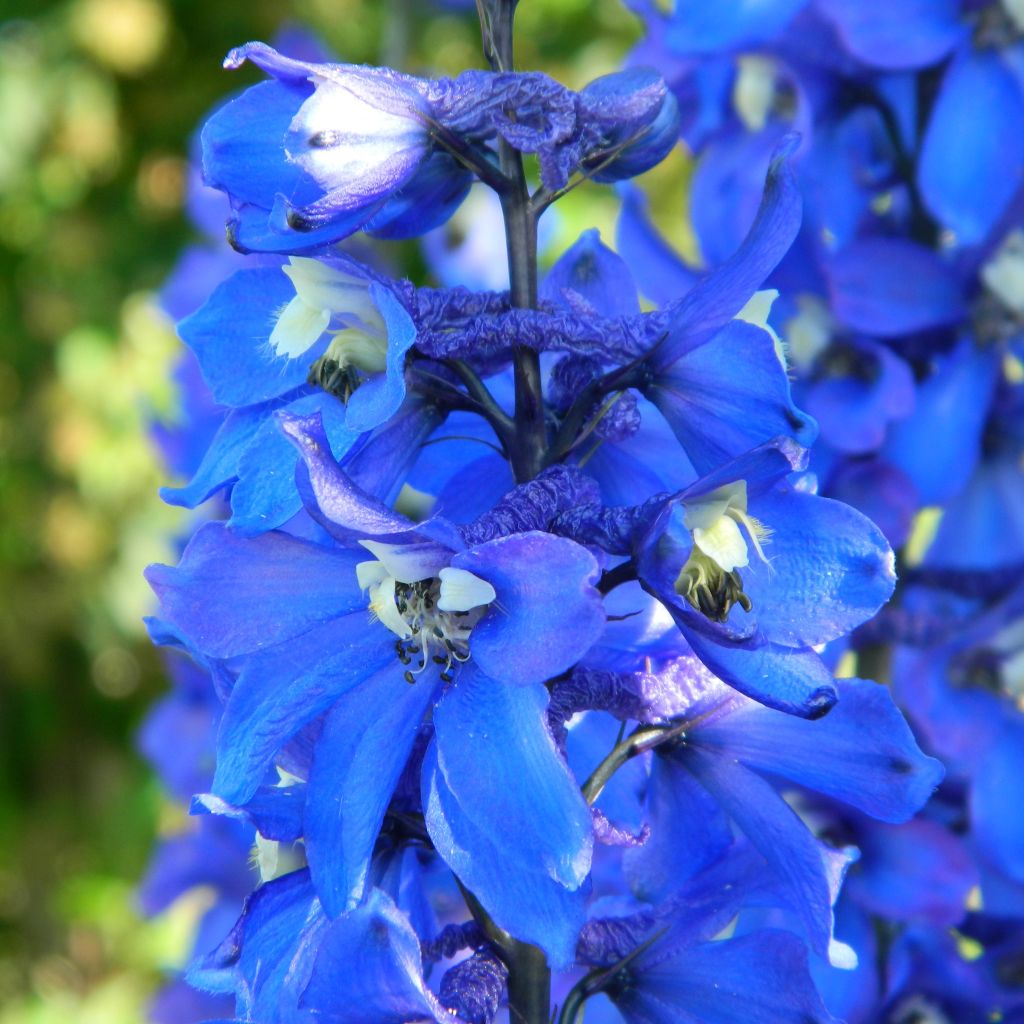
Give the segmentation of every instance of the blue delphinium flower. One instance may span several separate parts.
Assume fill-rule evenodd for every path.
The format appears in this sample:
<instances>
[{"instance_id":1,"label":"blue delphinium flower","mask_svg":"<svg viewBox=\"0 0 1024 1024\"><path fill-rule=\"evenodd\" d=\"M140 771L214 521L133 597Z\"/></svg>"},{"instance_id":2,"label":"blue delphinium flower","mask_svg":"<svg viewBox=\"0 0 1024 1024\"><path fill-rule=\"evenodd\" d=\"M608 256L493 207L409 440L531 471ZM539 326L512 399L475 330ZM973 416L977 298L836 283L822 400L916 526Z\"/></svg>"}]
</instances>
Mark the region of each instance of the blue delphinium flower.
<instances>
[{"instance_id":1,"label":"blue delphinium flower","mask_svg":"<svg viewBox=\"0 0 1024 1024\"><path fill-rule=\"evenodd\" d=\"M492 1022L507 999L510 1019L547 1024L552 974L564 1024L600 997L626 1021L831 1021L813 979L836 1014L887 1020L917 999L1003 1011L1016 1005L990 977L1018 948L982 908L970 924L993 945L974 996L951 1003L928 969L907 969L933 928L963 924L976 889L1024 917L1019 828L1006 803L1019 771L1020 713L1009 694L968 693L944 680L992 648L1009 687L1020 599L996 584L1015 556L995 535L1019 453L1020 247L1011 228L1016 187L1000 181L979 204L964 184L993 170L989 142L948 167L950 116L984 94L1013 115L1015 51L960 3L845 6L822 0L740 5L712 19L688 1L644 17L667 31L627 68L572 91L540 73L512 71L510 1L480 3L487 70L430 80L379 68L290 59L259 43L232 52L271 76L215 113L203 134L206 178L230 198L233 244L265 255L227 281L180 327L226 420L191 482L171 497L191 506L225 492L232 519L200 528L175 567L149 571L162 605L151 630L207 667L224 702L213 779L193 805L206 831L224 825L255 837L262 880L230 935L191 971L199 987L235 997L238 1018L269 1023L321 1020ZM588 231L539 280L535 243L539 215L581 181L622 182L661 161L682 131L695 150L694 225L705 264L690 267L660 238L628 184L617 254ZM506 227L508 292L419 288L333 246L357 231L379 239L417 236L447 221L476 179L496 194ZM941 656L909 680L902 667L955 620ZM894 591L897 559L885 536L899 544L910 581L898 607L868 622ZM947 517L922 557L921 503L944 503ZM932 757L921 751L885 685L847 675L891 677ZM935 104L914 86L918 70L946 59ZM884 534L837 495L884 515ZM894 981L885 991L874 966L888 959ZM936 888L900 882L917 868ZM941 467L942 437L957 465ZM532 192L523 156L537 159Z\"/></svg>"}]
</instances>

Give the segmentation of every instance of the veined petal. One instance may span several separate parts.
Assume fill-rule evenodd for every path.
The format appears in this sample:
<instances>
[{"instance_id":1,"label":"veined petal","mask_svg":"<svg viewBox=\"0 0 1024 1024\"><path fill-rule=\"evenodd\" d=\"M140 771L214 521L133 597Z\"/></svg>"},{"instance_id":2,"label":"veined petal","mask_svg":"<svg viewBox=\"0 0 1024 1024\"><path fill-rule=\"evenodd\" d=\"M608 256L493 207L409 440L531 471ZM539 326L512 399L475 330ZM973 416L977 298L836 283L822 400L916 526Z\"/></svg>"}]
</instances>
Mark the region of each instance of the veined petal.
<instances>
[{"instance_id":1,"label":"veined petal","mask_svg":"<svg viewBox=\"0 0 1024 1024\"><path fill-rule=\"evenodd\" d=\"M507 840L513 838L503 823L495 829L482 830L463 810L449 789L437 762L436 744L428 748L423 767L423 805L427 828L436 850L465 886L478 897L496 924L521 940L541 946L556 969L566 968L573 962L577 938L585 920L588 884L570 889L557 882L548 871L535 862L515 861L514 870L509 869Z\"/></svg>"},{"instance_id":2,"label":"veined petal","mask_svg":"<svg viewBox=\"0 0 1024 1024\"><path fill-rule=\"evenodd\" d=\"M237 536L217 522L202 527L187 547L177 568L154 564L146 575L160 599L163 617L185 632L198 651L212 658L226 658L269 647L295 637L337 617L365 609L365 600L357 584L354 567L360 556L356 553L327 548L274 532L250 539Z\"/></svg>"},{"instance_id":3,"label":"veined petal","mask_svg":"<svg viewBox=\"0 0 1024 1024\"><path fill-rule=\"evenodd\" d=\"M826 642L847 633L873 615L891 597L896 581L893 552L878 528L854 508L819 496L779 490L753 498L749 512L771 532L764 546L766 563L754 558L741 574L746 592L752 602L759 629L768 641L792 647L806 647Z\"/></svg>"},{"instance_id":4,"label":"veined petal","mask_svg":"<svg viewBox=\"0 0 1024 1024\"><path fill-rule=\"evenodd\" d=\"M285 307L291 320L294 294L287 280L277 267L240 270L220 284L204 305L178 326L179 335L196 354L204 378L217 402L232 407L250 406L282 395L305 383L310 364L319 356L324 345L312 348L306 360L293 359L314 346L327 324L323 322L314 335L309 327L303 337L303 346L295 351L279 348L273 338L278 332L274 316Z\"/></svg>"},{"instance_id":5,"label":"veined petal","mask_svg":"<svg viewBox=\"0 0 1024 1024\"><path fill-rule=\"evenodd\" d=\"M427 670L411 685L404 679L401 665L396 660L340 697L326 719L314 750L305 820L305 844L314 883L327 914L335 918L363 896L372 852L388 805L437 686L437 672Z\"/></svg>"},{"instance_id":6,"label":"veined petal","mask_svg":"<svg viewBox=\"0 0 1024 1024\"><path fill-rule=\"evenodd\" d=\"M766 781L733 759L694 747L687 749L684 758L686 765L729 815L766 860L784 885L793 909L803 923L812 946L823 957L827 958L832 928L832 889L821 845L794 812Z\"/></svg>"},{"instance_id":7,"label":"veined petal","mask_svg":"<svg viewBox=\"0 0 1024 1024\"><path fill-rule=\"evenodd\" d=\"M768 170L762 201L750 230L739 248L723 263L700 281L680 300L663 311L670 319L670 334L651 356L651 367L663 373L684 354L694 347L694 334L707 338L720 330L736 316L782 259L797 235L801 218L801 199L788 158L796 144L796 137L785 137L777 149Z\"/></svg>"},{"instance_id":8,"label":"veined petal","mask_svg":"<svg viewBox=\"0 0 1024 1024\"><path fill-rule=\"evenodd\" d=\"M371 627L365 608L356 613L334 619L294 642L282 644L247 659L227 701L218 736L218 761L212 791L231 804L243 804L256 792L277 751L304 726L328 709L343 694L395 659L393 635L381 627Z\"/></svg>"},{"instance_id":9,"label":"veined petal","mask_svg":"<svg viewBox=\"0 0 1024 1024\"><path fill-rule=\"evenodd\" d=\"M579 660L600 636L606 620L600 595L594 588L599 572L597 562L585 548L567 539L533 531L499 538L453 556L451 566L466 570L493 586L498 599L475 627L470 640L470 653L482 671L502 682L526 686L546 680L568 669Z\"/></svg>"},{"instance_id":10,"label":"veined petal","mask_svg":"<svg viewBox=\"0 0 1024 1024\"><path fill-rule=\"evenodd\" d=\"M299 1004L313 1020L321 1018L340 1024L405 1024L409 1021L431 1020L443 1024L459 1024L458 1018L444 1009L424 982L419 938L406 918L386 893L379 889L372 889L364 903L333 922L323 934L309 980L300 997Z\"/></svg>"},{"instance_id":11,"label":"veined petal","mask_svg":"<svg viewBox=\"0 0 1024 1024\"><path fill-rule=\"evenodd\" d=\"M837 1024L821 1001L810 976L805 945L795 936L778 930L763 930L738 938L677 947L666 956L655 943L648 954L651 964L641 961L633 970L637 980L616 999L629 1024L808 1024Z\"/></svg>"},{"instance_id":12,"label":"veined petal","mask_svg":"<svg viewBox=\"0 0 1024 1024\"><path fill-rule=\"evenodd\" d=\"M791 436L802 445L809 445L817 435L816 421L796 408L792 400L787 372L771 335L761 327L736 319L710 339L685 352L677 348L675 361L658 374L644 392L664 416L696 470L703 475L756 446L780 436Z\"/></svg>"},{"instance_id":13,"label":"veined petal","mask_svg":"<svg viewBox=\"0 0 1024 1024\"><path fill-rule=\"evenodd\" d=\"M592 819L574 778L556 749L546 724L547 693L541 685L509 687L488 677L470 662L461 670L455 683L448 689L434 713L439 768L462 813L514 861L538 864L564 887L577 890L589 873L592 848Z\"/></svg>"}]
</instances>

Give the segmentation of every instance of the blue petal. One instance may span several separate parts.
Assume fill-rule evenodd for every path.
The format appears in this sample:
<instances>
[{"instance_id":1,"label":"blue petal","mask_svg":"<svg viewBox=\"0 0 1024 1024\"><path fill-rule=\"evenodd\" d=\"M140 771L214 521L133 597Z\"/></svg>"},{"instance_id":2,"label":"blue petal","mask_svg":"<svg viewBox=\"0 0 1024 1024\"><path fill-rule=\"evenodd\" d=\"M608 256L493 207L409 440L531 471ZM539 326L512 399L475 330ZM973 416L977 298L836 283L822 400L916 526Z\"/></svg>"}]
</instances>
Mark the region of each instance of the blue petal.
<instances>
[{"instance_id":1,"label":"blue petal","mask_svg":"<svg viewBox=\"0 0 1024 1024\"><path fill-rule=\"evenodd\" d=\"M401 665L396 661L342 696L327 717L314 749L306 814L305 845L315 887L328 915L335 917L363 896L370 860L383 818L437 685L436 671L427 671L411 685L405 681Z\"/></svg>"},{"instance_id":2,"label":"blue petal","mask_svg":"<svg viewBox=\"0 0 1024 1024\"><path fill-rule=\"evenodd\" d=\"M424 983L419 939L406 918L383 891L372 889L365 903L332 923L323 934L309 980L300 998L300 1007L306 1010L310 1019L328 1020L336 1024L399 1024L427 1019L445 1024L459 1024L458 1019L443 1009Z\"/></svg>"},{"instance_id":3,"label":"blue petal","mask_svg":"<svg viewBox=\"0 0 1024 1024\"><path fill-rule=\"evenodd\" d=\"M833 306L836 316L853 329L878 337L893 337L911 332L952 325L963 319L966 313L960 281L953 268L943 261L940 255L912 242L896 238L864 238L849 245L831 258L828 269Z\"/></svg>"},{"instance_id":4,"label":"blue petal","mask_svg":"<svg viewBox=\"0 0 1024 1024\"><path fill-rule=\"evenodd\" d=\"M241 458L270 413L280 405L276 401L234 411L228 414L212 441L193 477L189 483L180 487L163 487L160 491L161 497L170 504L191 508L195 508L225 486L237 479Z\"/></svg>"},{"instance_id":5,"label":"blue petal","mask_svg":"<svg viewBox=\"0 0 1024 1024\"><path fill-rule=\"evenodd\" d=\"M315 503L311 511L318 511L335 533L347 537L395 537L408 534L420 534L440 541L455 551L464 546L457 528L443 520L437 519L417 524L393 510L358 487L331 455L321 418L314 415L306 418L282 416L280 425L299 450L308 470L308 485Z\"/></svg>"},{"instance_id":6,"label":"blue petal","mask_svg":"<svg viewBox=\"0 0 1024 1024\"><path fill-rule=\"evenodd\" d=\"M987 858L1017 882L1024 882L1024 816L1020 812L1024 795L1024 725L1018 717L1008 718L992 746L978 763L970 796L970 809L973 834Z\"/></svg>"},{"instance_id":7,"label":"blue petal","mask_svg":"<svg viewBox=\"0 0 1024 1024\"><path fill-rule=\"evenodd\" d=\"M778 490L752 498L748 512L772 532L763 544L767 563L758 559L752 550L750 565L740 571L760 631L768 641L795 647L813 646L846 634L875 614L891 595L895 585L894 554L879 529L858 511L837 501L795 491L789 492Z\"/></svg>"},{"instance_id":8,"label":"blue petal","mask_svg":"<svg viewBox=\"0 0 1024 1024\"><path fill-rule=\"evenodd\" d=\"M805 403L808 412L816 418L821 428L822 437L831 446L844 453L861 454L874 451L883 443L890 421L908 416L914 408L915 382L909 365L883 345L871 343L865 339L851 340L845 351L853 358L855 369L851 373L848 369L840 376L828 376L807 388Z\"/></svg>"},{"instance_id":9,"label":"blue petal","mask_svg":"<svg viewBox=\"0 0 1024 1024\"><path fill-rule=\"evenodd\" d=\"M500 682L525 686L544 681L572 667L587 651L603 632L605 617L601 596L595 588L600 569L591 553L573 541L543 533L532 531L499 538L455 555L451 565L468 571L492 584L498 596L494 605L475 627L470 639L471 655L482 670Z\"/></svg>"},{"instance_id":10,"label":"blue petal","mask_svg":"<svg viewBox=\"0 0 1024 1024\"><path fill-rule=\"evenodd\" d=\"M383 205L384 200L344 213L335 213L324 226L311 227L295 230L287 226L288 211L280 195L271 207L234 202L226 230L229 244L241 253L313 254L321 251L326 246L349 236L362 227Z\"/></svg>"},{"instance_id":11,"label":"blue petal","mask_svg":"<svg viewBox=\"0 0 1024 1024\"><path fill-rule=\"evenodd\" d=\"M451 477L437 495L437 510L453 522L467 524L486 513L515 486L515 480L508 462L503 456L493 453L465 462ZM479 445L467 445L469 449L476 451L481 450Z\"/></svg>"},{"instance_id":12,"label":"blue petal","mask_svg":"<svg viewBox=\"0 0 1024 1024\"><path fill-rule=\"evenodd\" d=\"M685 764L718 802L767 861L786 889L790 903L804 925L812 947L823 956L827 957L832 925L832 893L821 846L804 824L772 787L759 776L731 758L712 753L696 747L689 747L684 754Z\"/></svg>"},{"instance_id":13,"label":"blue petal","mask_svg":"<svg viewBox=\"0 0 1024 1024\"><path fill-rule=\"evenodd\" d=\"M758 212L765 175L781 134L780 126L774 124L757 133L736 132L720 136L703 148L695 164L688 202L701 254L706 265L714 267L725 261L742 243Z\"/></svg>"},{"instance_id":14,"label":"blue petal","mask_svg":"<svg viewBox=\"0 0 1024 1024\"><path fill-rule=\"evenodd\" d=\"M617 1000L629 1024L812 1024L837 1024L823 1005L809 974L806 946L793 935L777 930L762 930L743 937L676 948L663 955L656 942L640 964L630 970L636 979Z\"/></svg>"},{"instance_id":15,"label":"blue petal","mask_svg":"<svg viewBox=\"0 0 1024 1024\"><path fill-rule=\"evenodd\" d=\"M813 958L811 962L812 977L829 1010L845 1021L861 1023L872 1020L873 1013L882 998L879 974L880 961L874 920L852 901L846 898L845 893L836 906L836 935L838 940L854 949L858 960L857 967L852 970L834 967L822 958Z\"/></svg>"},{"instance_id":16,"label":"blue petal","mask_svg":"<svg viewBox=\"0 0 1024 1024\"><path fill-rule=\"evenodd\" d=\"M711 6L699 0L678 0L665 30L665 42L671 51L678 54L715 54L725 49L752 47L770 41L806 4L807 0L720 0Z\"/></svg>"},{"instance_id":17,"label":"blue petal","mask_svg":"<svg viewBox=\"0 0 1024 1024\"><path fill-rule=\"evenodd\" d=\"M599 315L611 318L638 314L640 310L634 279L626 262L601 242L598 229L589 229L561 256L546 276L541 289L541 297L553 303L578 307L578 298L583 300L589 308Z\"/></svg>"},{"instance_id":18,"label":"blue petal","mask_svg":"<svg viewBox=\"0 0 1024 1024\"><path fill-rule=\"evenodd\" d=\"M982 461L964 490L949 503L941 519L938 531L924 558L925 566L980 571L1018 566L1024 559L1024 480L1018 455L1011 450L1000 457Z\"/></svg>"},{"instance_id":19,"label":"blue petal","mask_svg":"<svg viewBox=\"0 0 1024 1024\"><path fill-rule=\"evenodd\" d=\"M729 646L717 643L691 629L685 629L684 633L694 652L713 672L736 689L766 706L804 718L816 719L826 714L836 702L837 694L832 675L819 656L811 650L802 650L771 644L756 646Z\"/></svg>"},{"instance_id":20,"label":"blue petal","mask_svg":"<svg viewBox=\"0 0 1024 1024\"><path fill-rule=\"evenodd\" d=\"M980 51L971 47L961 53L946 72L925 133L919 168L919 181L923 198L940 223L952 230L958 242L970 246L984 241L1018 190L1024 168L1024 137L1019 129L1024 120L1024 103L1019 86L997 51Z\"/></svg>"},{"instance_id":21,"label":"blue petal","mask_svg":"<svg viewBox=\"0 0 1024 1024\"><path fill-rule=\"evenodd\" d=\"M803 445L812 443L817 433L816 422L793 405L787 374L770 335L761 328L737 319L710 339L686 352L677 351L676 360L656 377L644 393L665 417L697 472L707 473L749 449L778 436L793 436Z\"/></svg>"},{"instance_id":22,"label":"blue petal","mask_svg":"<svg viewBox=\"0 0 1024 1024\"><path fill-rule=\"evenodd\" d=\"M495 848L502 850L509 863L534 865L567 889L579 889L589 873L592 849L591 815L574 778L557 750L546 724L547 693L543 686L509 687L490 678L469 663L444 695L434 713L438 767L461 815L477 830L492 837ZM485 893L475 892L487 904Z\"/></svg>"},{"instance_id":23,"label":"blue petal","mask_svg":"<svg viewBox=\"0 0 1024 1024\"><path fill-rule=\"evenodd\" d=\"M404 373L405 355L416 339L416 329L409 314L390 288L375 282L370 285L370 294L386 324L387 340L386 370L384 375L374 375L365 380L348 402L346 420L350 429L361 432L372 429L390 418L402 404L406 391Z\"/></svg>"},{"instance_id":24,"label":"blue petal","mask_svg":"<svg viewBox=\"0 0 1024 1024\"><path fill-rule=\"evenodd\" d=\"M684 882L719 859L732 842L732 831L720 807L689 771L671 758L658 756L653 759L645 809L652 831L646 844L624 852L623 867L631 887L639 899L657 903L672 894Z\"/></svg>"},{"instance_id":25,"label":"blue petal","mask_svg":"<svg viewBox=\"0 0 1024 1024\"><path fill-rule=\"evenodd\" d=\"M395 655L393 637L384 627L370 625L366 610L335 619L292 642L282 644L247 659L226 704L218 737L218 762L212 791L231 804L243 804L255 793L279 749L303 727L327 710L340 696L392 661Z\"/></svg>"},{"instance_id":26,"label":"blue petal","mask_svg":"<svg viewBox=\"0 0 1024 1024\"><path fill-rule=\"evenodd\" d=\"M190 967L188 978L193 985L207 991L235 991L238 998L238 1012L247 1016L257 1007L276 1009L287 970L299 939L312 923L314 897L307 871L297 871L281 877L259 888L247 898L242 915L232 932L219 947Z\"/></svg>"},{"instance_id":27,"label":"blue petal","mask_svg":"<svg viewBox=\"0 0 1024 1024\"><path fill-rule=\"evenodd\" d=\"M797 235L801 218L801 199L788 158L796 143L795 137L787 136L781 141L769 166L760 207L747 235L737 250L723 263L699 282L678 302L664 310L668 325L668 336L652 353L650 364L655 370L665 370L694 347L694 332L708 337L722 328L734 318L781 260Z\"/></svg>"},{"instance_id":28,"label":"blue petal","mask_svg":"<svg viewBox=\"0 0 1024 1024\"><path fill-rule=\"evenodd\" d=\"M752 703L698 729L693 742L713 747L753 769L782 777L854 806L875 818L890 822L907 821L930 797L945 773L942 763L922 753L887 688L871 681L844 679L836 681L840 699L830 713L819 721L808 721L773 711Z\"/></svg>"},{"instance_id":29,"label":"blue petal","mask_svg":"<svg viewBox=\"0 0 1024 1024\"><path fill-rule=\"evenodd\" d=\"M547 871L535 862L514 861L514 870L509 869L509 842L515 840L503 822L483 830L465 813L449 789L438 766L436 746L432 744L428 749L423 766L423 803L427 828L436 850L465 886L477 896L495 923L522 941L533 943L543 949L556 969L566 969L574 960L577 937L586 917L587 885L570 890L556 881Z\"/></svg>"},{"instance_id":30,"label":"blue petal","mask_svg":"<svg viewBox=\"0 0 1024 1024\"><path fill-rule=\"evenodd\" d=\"M252 535L282 526L301 509L303 503L294 476L299 457L291 441L282 431L277 417L271 416L266 419L239 461L238 478L231 492L230 501L232 512L229 524L233 530L244 535ZM348 427L344 406L332 395L319 391L292 402L280 411L285 415L308 416L316 413L321 416L331 452L335 458L342 458L361 436Z\"/></svg>"},{"instance_id":31,"label":"blue petal","mask_svg":"<svg viewBox=\"0 0 1024 1024\"><path fill-rule=\"evenodd\" d=\"M420 167L414 178L388 200L380 210L365 226L366 233L378 238L401 239L417 237L446 223L466 198L474 181L473 176L459 165L447 153L437 152Z\"/></svg>"},{"instance_id":32,"label":"blue petal","mask_svg":"<svg viewBox=\"0 0 1024 1024\"><path fill-rule=\"evenodd\" d=\"M303 830L303 817L307 787L302 782L287 786L262 786L245 805L238 807L227 803L212 793L198 794L192 801L190 813L194 815L210 814L221 815L250 823L263 838L283 842L294 842L301 838Z\"/></svg>"},{"instance_id":33,"label":"blue petal","mask_svg":"<svg viewBox=\"0 0 1024 1024\"><path fill-rule=\"evenodd\" d=\"M856 902L878 916L905 921L923 920L938 927L953 927L963 919L970 891L978 884L978 873L973 860L963 841L938 823L919 817L900 826L875 824L859 829L856 842L862 852L862 859L848 877L844 889Z\"/></svg>"},{"instance_id":34,"label":"blue petal","mask_svg":"<svg viewBox=\"0 0 1024 1024\"><path fill-rule=\"evenodd\" d=\"M269 81L257 84L223 106L205 123L202 134L204 176L207 183L228 193L238 201L263 207L265 217L278 193L283 193L302 204L312 201L319 192L314 181L285 156L284 140L293 118L304 101L314 90L310 83Z\"/></svg>"},{"instance_id":35,"label":"blue petal","mask_svg":"<svg viewBox=\"0 0 1024 1024\"><path fill-rule=\"evenodd\" d=\"M975 470L980 453L982 436L1000 363L997 351L977 349L970 340L966 340L939 362L935 372L918 387L914 414L891 427L882 455L904 471L917 487L921 505L944 504L965 485Z\"/></svg>"},{"instance_id":36,"label":"blue petal","mask_svg":"<svg viewBox=\"0 0 1024 1024\"><path fill-rule=\"evenodd\" d=\"M959 0L855 0L814 0L818 10L834 23L845 45L853 55L870 65L891 69L916 68L935 63L951 50L966 33L966 27L961 21Z\"/></svg>"},{"instance_id":37,"label":"blue petal","mask_svg":"<svg viewBox=\"0 0 1024 1024\"><path fill-rule=\"evenodd\" d=\"M277 355L268 343L276 315L295 295L294 286L280 268L257 268L239 271L220 284L203 306L179 324L178 331L182 339L196 354L205 380L217 402L232 407L250 406L274 398L305 384L309 368L327 346L329 339L326 334L308 353L297 359Z\"/></svg>"},{"instance_id":38,"label":"blue petal","mask_svg":"<svg viewBox=\"0 0 1024 1024\"><path fill-rule=\"evenodd\" d=\"M698 280L699 274L686 265L678 254L657 231L648 217L644 194L633 185L622 185L619 191L622 198L622 205L617 227L615 243L620 256L635 272L642 294L658 305L663 305L682 297Z\"/></svg>"},{"instance_id":39,"label":"blue petal","mask_svg":"<svg viewBox=\"0 0 1024 1024\"><path fill-rule=\"evenodd\" d=\"M274 532L254 539L241 538L216 522L201 528L185 550L178 568L153 564L146 575L160 599L165 619L184 631L198 651L212 658L226 658L265 648L297 636L340 615L366 610L366 602L356 580L354 565L362 559L358 553L326 548Z\"/></svg>"}]
</instances>

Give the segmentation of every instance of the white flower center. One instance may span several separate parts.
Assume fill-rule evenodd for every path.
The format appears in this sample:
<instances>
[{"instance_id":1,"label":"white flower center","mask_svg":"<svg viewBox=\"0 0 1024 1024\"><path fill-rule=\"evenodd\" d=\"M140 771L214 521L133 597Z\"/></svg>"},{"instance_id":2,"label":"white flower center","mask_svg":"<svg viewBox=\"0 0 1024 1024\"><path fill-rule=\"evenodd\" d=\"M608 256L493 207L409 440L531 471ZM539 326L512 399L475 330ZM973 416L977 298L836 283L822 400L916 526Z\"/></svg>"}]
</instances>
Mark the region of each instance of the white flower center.
<instances>
[{"instance_id":1,"label":"white flower center","mask_svg":"<svg viewBox=\"0 0 1024 1024\"><path fill-rule=\"evenodd\" d=\"M490 583L465 570L442 564L451 554L430 545L391 545L362 540L363 545L376 556L375 560L358 563L356 569L358 584L368 592L370 609L374 617L398 637L395 647L399 661L406 666L405 679L410 682L431 663L442 667L441 679L448 682L453 664L467 661L470 655L469 638L472 630L496 599L496 592Z\"/></svg>"},{"instance_id":2,"label":"white flower center","mask_svg":"<svg viewBox=\"0 0 1024 1024\"><path fill-rule=\"evenodd\" d=\"M684 506L684 523L693 537L693 547L675 582L675 591L686 599L695 609L714 621L724 622L734 604L739 604L748 613L751 609L751 602L744 592L742 580L736 570L748 566L750 559L749 545L753 546L759 559L768 564L761 545L769 536L768 529L747 513L747 489L745 481L738 481L719 488Z\"/></svg>"},{"instance_id":3,"label":"white flower center","mask_svg":"<svg viewBox=\"0 0 1024 1024\"><path fill-rule=\"evenodd\" d=\"M370 294L368 282L312 258L291 256L289 265L281 267L295 288L295 297L280 310L269 340L276 354L295 359L310 349L334 321L341 324L332 332L335 336L325 356L342 367L350 365L369 373L382 372L386 367L387 337L386 324Z\"/></svg>"},{"instance_id":4,"label":"white flower center","mask_svg":"<svg viewBox=\"0 0 1024 1024\"><path fill-rule=\"evenodd\" d=\"M980 273L981 278L986 287L1013 313L1019 316L1024 316L1024 231L1017 229L1008 234L993 257L982 266ZM1024 0L1022 0L1021 7L1024 13Z\"/></svg>"}]
</instances>

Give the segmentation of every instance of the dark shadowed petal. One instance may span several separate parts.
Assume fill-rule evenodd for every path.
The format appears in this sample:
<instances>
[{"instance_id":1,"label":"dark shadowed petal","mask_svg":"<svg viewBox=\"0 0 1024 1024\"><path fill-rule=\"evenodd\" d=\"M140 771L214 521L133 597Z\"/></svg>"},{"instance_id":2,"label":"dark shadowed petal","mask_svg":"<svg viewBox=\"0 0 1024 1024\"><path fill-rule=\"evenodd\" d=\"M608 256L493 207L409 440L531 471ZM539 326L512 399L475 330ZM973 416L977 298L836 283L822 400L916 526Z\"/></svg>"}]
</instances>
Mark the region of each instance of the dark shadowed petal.
<instances>
[{"instance_id":1,"label":"dark shadowed petal","mask_svg":"<svg viewBox=\"0 0 1024 1024\"><path fill-rule=\"evenodd\" d=\"M848 245L830 260L827 269L834 311L839 319L850 327L877 337L893 337L905 333L950 325L962 320L966 312L959 279L953 269L935 252L910 241L894 238L864 238Z\"/></svg>"},{"instance_id":2,"label":"dark shadowed petal","mask_svg":"<svg viewBox=\"0 0 1024 1024\"><path fill-rule=\"evenodd\" d=\"M840 699L830 713L819 721L805 721L752 703L699 729L695 742L715 747L756 770L772 773L847 803L882 821L906 821L926 802L944 776L942 763L922 753L887 688L867 680L841 679L836 681Z\"/></svg>"},{"instance_id":3,"label":"dark shadowed petal","mask_svg":"<svg viewBox=\"0 0 1024 1024\"><path fill-rule=\"evenodd\" d=\"M309 1019L322 1019L341 1024L405 1024L410 1021L436 1021L440 1024L459 1024L458 1019L443 1009L424 982L419 939L409 922L386 893L374 888L364 903L332 923L323 935L309 981L300 998L300 1006L312 1015Z\"/></svg>"},{"instance_id":4,"label":"dark shadowed petal","mask_svg":"<svg viewBox=\"0 0 1024 1024\"><path fill-rule=\"evenodd\" d=\"M603 244L597 229L589 229L562 255L549 272L542 285L541 297L553 303L567 304L572 308L579 308L577 297L583 300L595 313L606 317L629 316L640 312L635 283L629 268L622 258Z\"/></svg>"},{"instance_id":5,"label":"dark shadowed petal","mask_svg":"<svg viewBox=\"0 0 1024 1024\"><path fill-rule=\"evenodd\" d=\"M717 861L732 842L732 831L720 807L684 766L667 757L654 757L645 806L646 819L651 826L651 835L645 844L624 854L623 865L632 889L640 899L656 903L671 895L684 881Z\"/></svg>"},{"instance_id":6,"label":"dark shadowed petal","mask_svg":"<svg viewBox=\"0 0 1024 1024\"><path fill-rule=\"evenodd\" d=\"M494 604L475 628L470 639L470 652L480 668L493 678L508 683L526 685L544 681L568 669L586 653L603 631L605 618L601 597L594 587L600 570L594 558L585 548L569 540L534 531L499 538L455 555L451 565L468 571L490 583L498 595Z\"/></svg>"},{"instance_id":7,"label":"dark shadowed petal","mask_svg":"<svg viewBox=\"0 0 1024 1024\"><path fill-rule=\"evenodd\" d=\"M305 821L305 845L314 883L327 913L333 918L363 896L371 854L387 807L437 686L437 672L427 670L411 685L405 680L402 666L397 660L340 697L327 717L314 749Z\"/></svg>"},{"instance_id":8,"label":"dark shadowed petal","mask_svg":"<svg viewBox=\"0 0 1024 1024\"><path fill-rule=\"evenodd\" d=\"M963 840L938 823L925 818L918 818L899 825L867 823L857 831L857 842L863 857L847 878L844 892L876 915L905 921L924 920L939 927L952 927L963 919L969 893L978 883L978 872Z\"/></svg>"},{"instance_id":9,"label":"dark shadowed petal","mask_svg":"<svg viewBox=\"0 0 1024 1024\"><path fill-rule=\"evenodd\" d=\"M617 1000L629 1024L836 1024L822 1003L809 974L806 947L796 936L776 930L763 930L735 939L674 948L669 955L660 957L656 942L631 971L637 980Z\"/></svg>"}]
</instances>

